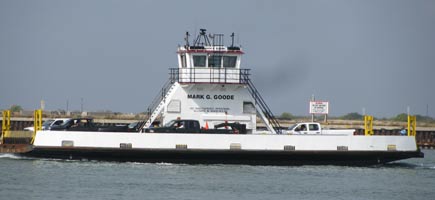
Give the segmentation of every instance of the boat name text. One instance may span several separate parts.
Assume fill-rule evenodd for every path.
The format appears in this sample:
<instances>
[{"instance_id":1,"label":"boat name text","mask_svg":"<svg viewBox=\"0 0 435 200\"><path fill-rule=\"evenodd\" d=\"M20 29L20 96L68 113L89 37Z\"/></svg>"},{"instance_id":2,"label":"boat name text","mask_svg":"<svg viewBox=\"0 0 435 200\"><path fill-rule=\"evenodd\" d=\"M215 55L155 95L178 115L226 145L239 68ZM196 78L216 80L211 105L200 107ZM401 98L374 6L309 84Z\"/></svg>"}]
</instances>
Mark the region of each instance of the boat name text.
<instances>
[{"instance_id":1,"label":"boat name text","mask_svg":"<svg viewBox=\"0 0 435 200\"><path fill-rule=\"evenodd\" d=\"M223 100L234 100L234 95L212 95L196 94L188 94L187 97L189 99L206 99Z\"/></svg>"}]
</instances>

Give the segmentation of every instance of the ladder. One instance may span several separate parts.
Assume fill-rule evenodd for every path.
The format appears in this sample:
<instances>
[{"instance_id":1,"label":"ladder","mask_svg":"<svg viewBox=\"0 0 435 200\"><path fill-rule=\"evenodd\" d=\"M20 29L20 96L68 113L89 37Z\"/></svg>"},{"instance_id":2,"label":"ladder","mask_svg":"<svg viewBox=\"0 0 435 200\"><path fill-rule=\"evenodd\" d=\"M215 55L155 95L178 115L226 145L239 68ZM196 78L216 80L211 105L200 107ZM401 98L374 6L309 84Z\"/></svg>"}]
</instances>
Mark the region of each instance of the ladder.
<instances>
[{"instance_id":1,"label":"ladder","mask_svg":"<svg viewBox=\"0 0 435 200\"><path fill-rule=\"evenodd\" d=\"M175 92L177 87L179 87L179 83L175 82L170 79L164 84L164 85L160 92L158 94L148 108L146 112L148 117L145 121L145 122L139 130L142 131L142 129L151 126L154 121L157 117L169 103L168 99L170 100L173 95Z\"/></svg>"},{"instance_id":2,"label":"ladder","mask_svg":"<svg viewBox=\"0 0 435 200\"><path fill-rule=\"evenodd\" d=\"M244 78L245 78L244 82L248 85L248 89L252 97L254 98L256 107L258 107L257 109L257 113L259 113L262 119L269 131L273 132L271 133L281 134L281 126L276 118L273 114L260 94L252 82L249 78L249 77L245 76Z\"/></svg>"}]
</instances>

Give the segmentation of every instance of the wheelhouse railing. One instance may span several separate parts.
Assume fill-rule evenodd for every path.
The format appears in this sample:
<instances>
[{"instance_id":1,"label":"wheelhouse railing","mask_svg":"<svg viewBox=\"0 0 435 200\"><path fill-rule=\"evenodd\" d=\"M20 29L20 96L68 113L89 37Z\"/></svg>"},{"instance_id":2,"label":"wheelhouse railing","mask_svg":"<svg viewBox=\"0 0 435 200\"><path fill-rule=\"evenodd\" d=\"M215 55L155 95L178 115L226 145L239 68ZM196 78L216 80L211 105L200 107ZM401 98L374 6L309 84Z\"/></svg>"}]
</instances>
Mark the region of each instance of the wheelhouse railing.
<instances>
[{"instance_id":1,"label":"wheelhouse railing","mask_svg":"<svg viewBox=\"0 0 435 200\"><path fill-rule=\"evenodd\" d=\"M188 83L213 83L220 84L224 83L241 84L247 84L249 79L250 69L240 69L218 68L170 68L170 78L171 82Z\"/></svg>"}]
</instances>

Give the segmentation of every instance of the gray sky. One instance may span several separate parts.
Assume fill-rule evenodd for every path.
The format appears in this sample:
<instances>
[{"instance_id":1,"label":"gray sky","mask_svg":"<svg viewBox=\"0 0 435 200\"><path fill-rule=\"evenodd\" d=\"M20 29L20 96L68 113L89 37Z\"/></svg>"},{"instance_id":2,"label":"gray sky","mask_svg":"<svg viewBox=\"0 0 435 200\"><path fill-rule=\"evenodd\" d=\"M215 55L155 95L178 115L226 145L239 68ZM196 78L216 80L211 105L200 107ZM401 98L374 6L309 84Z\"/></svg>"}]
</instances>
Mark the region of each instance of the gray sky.
<instances>
[{"instance_id":1,"label":"gray sky","mask_svg":"<svg viewBox=\"0 0 435 200\"><path fill-rule=\"evenodd\" d=\"M176 46L182 44L185 31L196 33L199 28L207 28L209 33L225 33L228 45L232 31L237 34L236 41L241 44L245 52L242 63L243 67L252 69L252 80L276 116L286 111L298 115L308 115L308 101L313 93L320 100L328 100L330 104L330 115L337 116L352 112L362 113L362 107L369 114L379 117L389 117L406 111L409 105L413 114L425 115L429 105L429 115L435 118L435 1L410 0L354 1L290 1L127 1L108 1L104 0L68 1L51 0L25 1L0 0L0 109L7 109L13 104L17 104L29 110L38 109L40 100L45 100L47 110L66 109L67 99L71 110L80 110L80 99L84 98L84 109L90 111L107 110L138 113L144 111L168 77L169 67L177 67Z\"/></svg>"}]
</instances>

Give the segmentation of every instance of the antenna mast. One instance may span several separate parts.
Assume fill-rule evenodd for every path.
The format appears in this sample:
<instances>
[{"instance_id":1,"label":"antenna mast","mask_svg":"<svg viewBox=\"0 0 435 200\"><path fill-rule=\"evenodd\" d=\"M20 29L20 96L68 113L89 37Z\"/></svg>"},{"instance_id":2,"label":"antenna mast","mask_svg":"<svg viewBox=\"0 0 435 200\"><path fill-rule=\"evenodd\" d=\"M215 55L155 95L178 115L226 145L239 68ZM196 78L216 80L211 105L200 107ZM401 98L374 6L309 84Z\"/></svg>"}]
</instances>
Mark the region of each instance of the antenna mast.
<instances>
[{"instance_id":1,"label":"antenna mast","mask_svg":"<svg viewBox=\"0 0 435 200\"><path fill-rule=\"evenodd\" d=\"M235 36L234 32L229 36L232 38L232 42L231 47L235 46L234 45L234 36Z\"/></svg>"},{"instance_id":2,"label":"antenna mast","mask_svg":"<svg viewBox=\"0 0 435 200\"><path fill-rule=\"evenodd\" d=\"M211 44L208 37L206 33L206 29L200 29L200 34L196 39L194 43L194 46L211 46ZM201 42L201 38L203 38L204 42Z\"/></svg>"},{"instance_id":3,"label":"antenna mast","mask_svg":"<svg viewBox=\"0 0 435 200\"><path fill-rule=\"evenodd\" d=\"M186 32L186 34L185 38L184 38L186 43L186 47L190 46L189 43L189 36L190 36L189 32Z\"/></svg>"}]
</instances>

